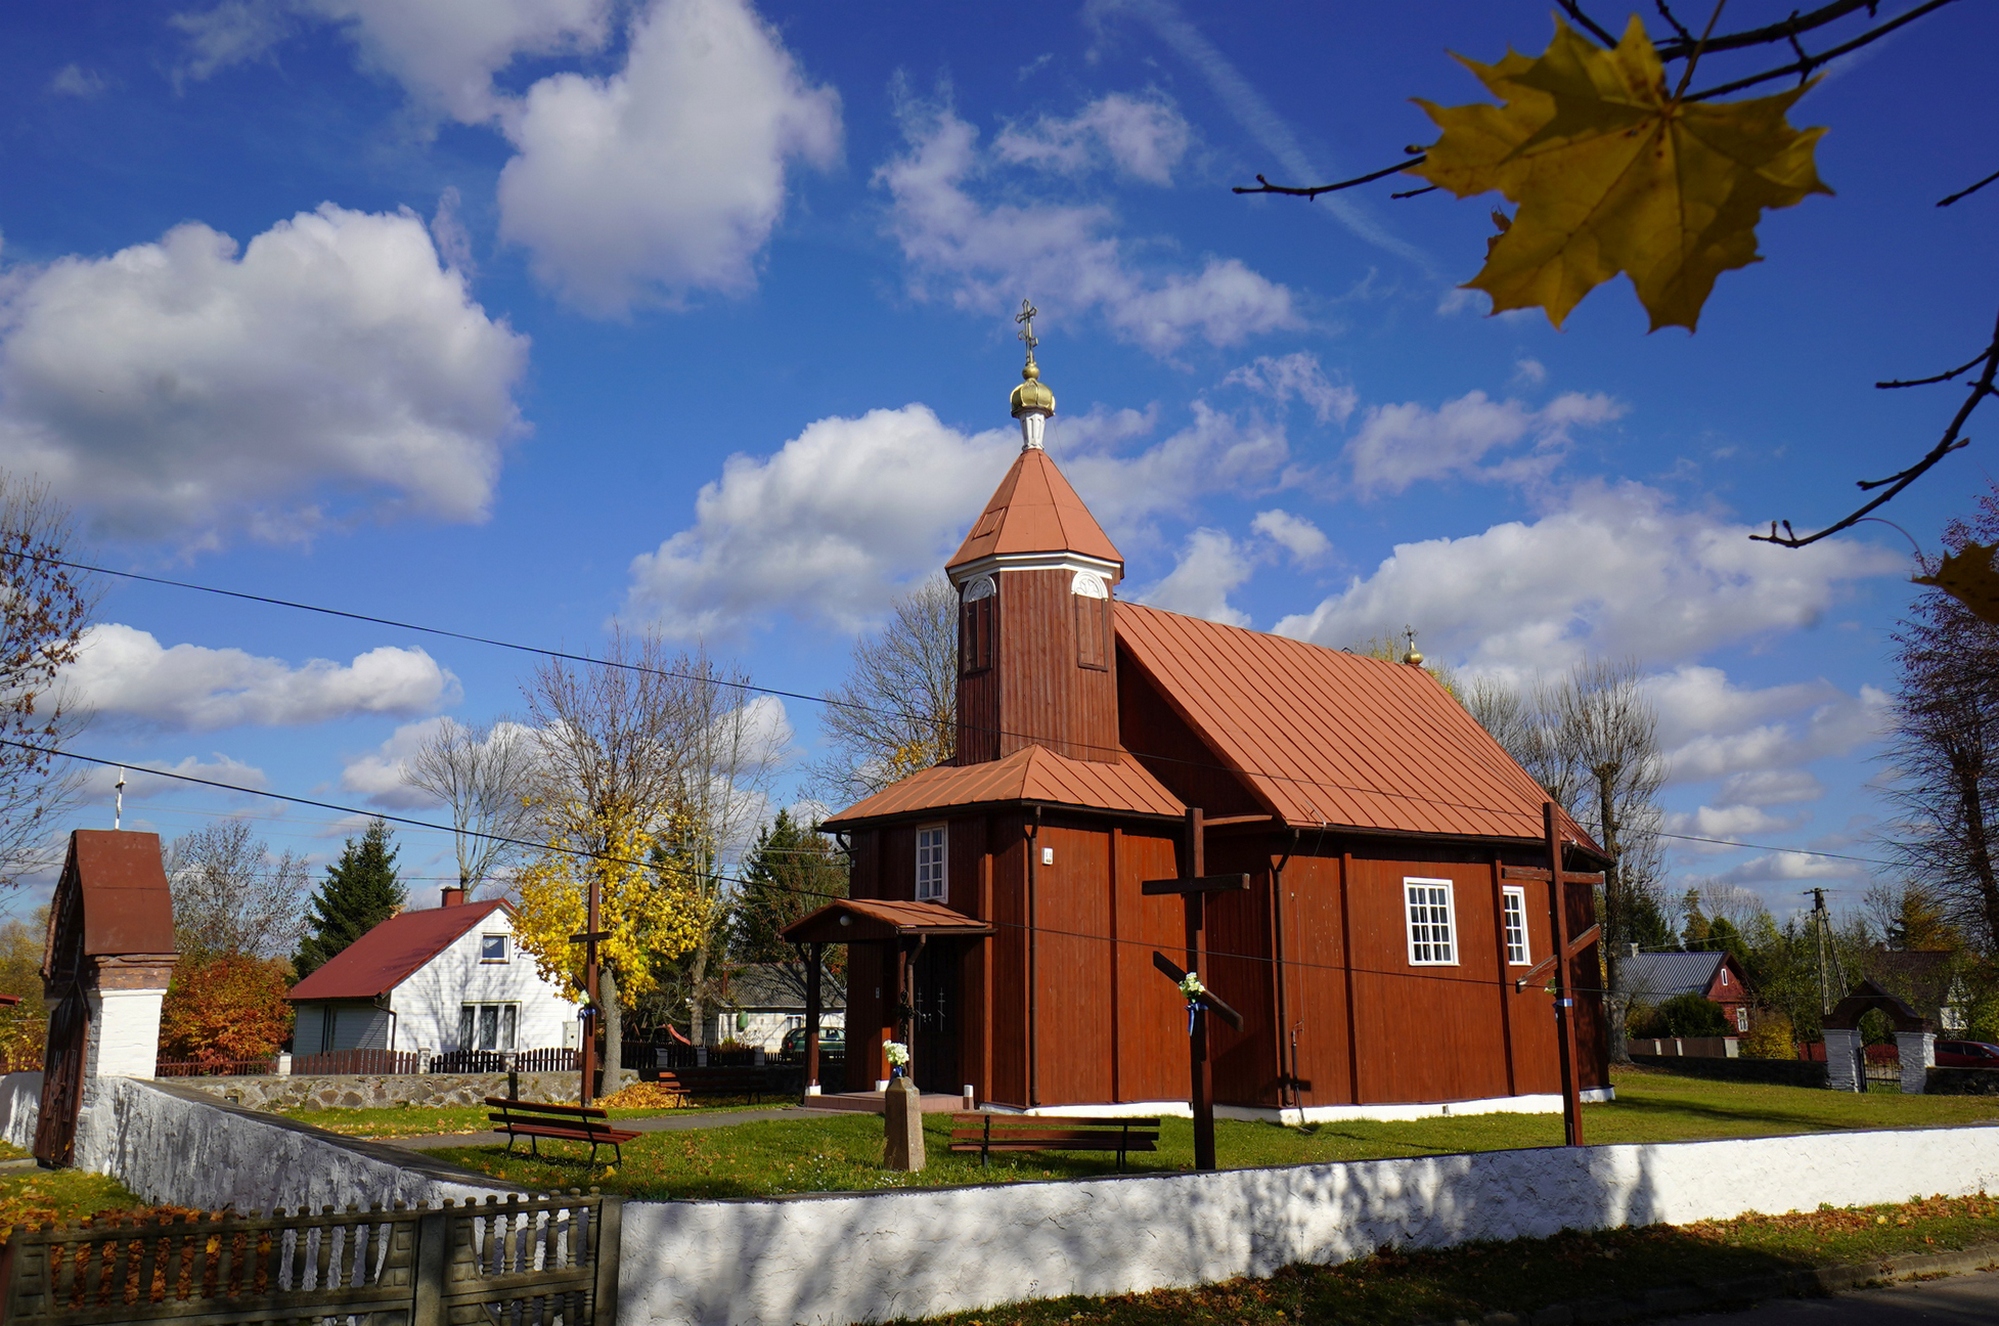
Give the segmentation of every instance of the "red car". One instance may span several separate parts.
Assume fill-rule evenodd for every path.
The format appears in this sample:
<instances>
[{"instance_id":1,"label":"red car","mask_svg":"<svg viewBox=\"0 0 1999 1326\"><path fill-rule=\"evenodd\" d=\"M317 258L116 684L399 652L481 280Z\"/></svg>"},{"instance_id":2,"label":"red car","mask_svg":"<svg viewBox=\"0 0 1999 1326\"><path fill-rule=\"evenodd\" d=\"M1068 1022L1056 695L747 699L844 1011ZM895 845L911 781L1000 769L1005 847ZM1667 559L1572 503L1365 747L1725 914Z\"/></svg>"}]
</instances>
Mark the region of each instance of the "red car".
<instances>
[{"instance_id":1,"label":"red car","mask_svg":"<svg viewBox=\"0 0 1999 1326\"><path fill-rule=\"evenodd\" d=\"M1954 1067L1999 1069L1999 1044L1971 1041L1939 1039L1935 1044L1935 1062L1938 1067Z\"/></svg>"}]
</instances>

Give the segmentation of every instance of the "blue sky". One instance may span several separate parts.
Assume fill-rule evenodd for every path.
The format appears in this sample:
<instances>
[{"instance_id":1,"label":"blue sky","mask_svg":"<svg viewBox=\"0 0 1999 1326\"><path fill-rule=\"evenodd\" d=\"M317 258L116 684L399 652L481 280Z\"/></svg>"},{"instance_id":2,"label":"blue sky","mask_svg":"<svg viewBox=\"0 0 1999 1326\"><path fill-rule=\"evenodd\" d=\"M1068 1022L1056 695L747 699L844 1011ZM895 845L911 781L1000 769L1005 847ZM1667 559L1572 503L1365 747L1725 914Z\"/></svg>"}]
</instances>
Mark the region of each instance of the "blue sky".
<instances>
[{"instance_id":1,"label":"blue sky","mask_svg":"<svg viewBox=\"0 0 1999 1326\"><path fill-rule=\"evenodd\" d=\"M1653 334L1622 279L1590 296L1558 333L1538 313L1493 317L1456 285L1478 270L1490 205L1369 188L1314 203L1231 195L1230 184L1359 173L1435 135L1409 97L1472 101L1479 87L1449 56L1540 50L1552 29L1544 5L1176 7L1167 3L813 6L714 0L185 0L185 4L16 7L0 57L0 463L41 474L78 509L105 564L573 650L596 648L610 622L649 623L740 663L765 685L814 694L839 680L855 633L950 553L1017 446L1004 406L1019 363L1010 315L1024 295L1040 306L1041 362L1062 406L1049 445L1128 558L1124 595L1339 646L1412 623L1433 659L1526 678L1595 651L1643 661L1675 760L1668 801L1677 831L1796 849L1878 855L1877 738L1890 685L1887 634L1909 600L1906 540L1878 525L1803 554L1747 543L1749 528L1780 516L1810 527L1847 510L1855 479L1895 470L1931 445L1957 398L1869 385L1962 362L1990 334L1995 197L1932 205L1988 171L1999 98L1982 55L1999 33L1989 7L1954 5L1833 69L1792 118L1826 126L1819 171L1838 193L1765 218L1762 264L1722 276L1697 334ZM519 655L161 588L113 584L75 684L101 711L78 749L270 789L423 815L393 772L418 724L520 712ZM219 814L250 815L272 842L325 860L354 821L134 776L126 823L174 835ZM1814 882L1857 904L1868 870L1849 861L1676 843L1674 880L1746 887L1786 912ZM1974 445L1886 512L1927 546L1990 476ZM796 772L816 750L815 705L786 701ZM448 841L409 833L413 872L444 875ZM1728 24L1781 18L1785 6L1741 3ZM108 824L108 774L81 815Z\"/></svg>"}]
</instances>

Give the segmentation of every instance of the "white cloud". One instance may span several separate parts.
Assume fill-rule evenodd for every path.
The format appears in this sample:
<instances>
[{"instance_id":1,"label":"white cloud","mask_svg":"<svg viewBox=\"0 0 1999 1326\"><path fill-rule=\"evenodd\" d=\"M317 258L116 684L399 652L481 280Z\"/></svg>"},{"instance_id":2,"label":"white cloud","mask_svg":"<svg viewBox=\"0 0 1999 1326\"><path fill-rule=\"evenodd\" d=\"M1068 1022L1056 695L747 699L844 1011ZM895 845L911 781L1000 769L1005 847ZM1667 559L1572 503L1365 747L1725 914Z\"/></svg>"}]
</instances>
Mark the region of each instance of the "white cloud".
<instances>
[{"instance_id":1,"label":"white cloud","mask_svg":"<svg viewBox=\"0 0 1999 1326\"><path fill-rule=\"evenodd\" d=\"M57 94L71 96L84 100L94 99L106 90L107 82L103 76L76 63L70 63L59 69L49 82L48 89Z\"/></svg>"},{"instance_id":2,"label":"white cloud","mask_svg":"<svg viewBox=\"0 0 1999 1326\"><path fill-rule=\"evenodd\" d=\"M1134 596L1141 602L1171 611L1237 626L1249 626L1250 618L1227 603L1227 595L1249 579L1255 569L1254 557L1219 529L1201 528L1189 534L1174 570L1160 581Z\"/></svg>"},{"instance_id":3,"label":"white cloud","mask_svg":"<svg viewBox=\"0 0 1999 1326\"><path fill-rule=\"evenodd\" d=\"M405 779L408 763L448 718L433 717L400 726L376 748L344 763L340 781L342 789L364 795L371 804L397 810L419 810L438 806L440 802L433 794L410 785ZM495 724L487 742L534 739L536 730L505 722Z\"/></svg>"},{"instance_id":4,"label":"white cloud","mask_svg":"<svg viewBox=\"0 0 1999 1326\"><path fill-rule=\"evenodd\" d=\"M310 9L349 28L367 63L398 79L418 101L435 106L466 123L482 122L500 111L501 103L492 86L493 76L520 55L559 55L600 49L608 35L610 0L307 0Z\"/></svg>"},{"instance_id":5,"label":"white cloud","mask_svg":"<svg viewBox=\"0 0 1999 1326\"><path fill-rule=\"evenodd\" d=\"M1539 360L1528 357L1516 361L1514 379L1521 384L1531 387L1542 385L1547 380L1548 370Z\"/></svg>"},{"instance_id":6,"label":"white cloud","mask_svg":"<svg viewBox=\"0 0 1999 1326\"><path fill-rule=\"evenodd\" d=\"M501 112L504 98L493 89L493 77L520 55L548 56L593 51L605 44L612 0L224 0L208 9L174 15L169 22L185 34L190 54L180 73L201 80L226 67L262 58L309 18L339 24L356 43L365 65L398 80L416 102L467 123L479 123Z\"/></svg>"},{"instance_id":7,"label":"white cloud","mask_svg":"<svg viewBox=\"0 0 1999 1326\"><path fill-rule=\"evenodd\" d=\"M1674 782L1694 782L1746 773L1795 771L1798 766L1823 758L1844 755L1886 733L1892 699L1886 692L1864 684L1857 695L1848 695L1825 683L1814 704L1785 721L1768 721L1731 729L1720 724L1669 749L1668 757Z\"/></svg>"},{"instance_id":8,"label":"white cloud","mask_svg":"<svg viewBox=\"0 0 1999 1326\"><path fill-rule=\"evenodd\" d=\"M1358 578L1310 611L1281 620L1278 632L1336 647L1416 624L1430 653L1482 669L1553 673L1588 653L1637 657L1652 666L1673 666L1726 642L1754 639L1809 625L1821 617L1852 578L1897 572L1905 559L1864 543L1833 541L1795 552L1749 541L1750 528L1726 522L1707 512L1678 509L1656 489L1629 483L1581 485L1568 494L1567 504L1532 522L1509 521L1472 535L1401 544L1367 579Z\"/></svg>"},{"instance_id":9,"label":"white cloud","mask_svg":"<svg viewBox=\"0 0 1999 1326\"><path fill-rule=\"evenodd\" d=\"M1278 509L1259 512L1252 521L1251 528L1282 547L1299 566L1310 566L1322 561L1331 551L1331 542L1318 527L1308 520Z\"/></svg>"},{"instance_id":10,"label":"white cloud","mask_svg":"<svg viewBox=\"0 0 1999 1326\"><path fill-rule=\"evenodd\" d=\"M192 755L172 764L160 760L124 767L126 816L129 821L142 812L139 803L148 798L161 798L178 793L191 792L213 794L214 789L205 789L166 775L173 774L250 790L268 789L268 777L262 769L216 751L208 761ZM115 794L115 783L121 771L113 766L94 766L86 777L82 791L84 796L109 803Z\"/></svg>"},{"instance_id":11,"label":"white cloud","mask_svg":"<svg viewBox=\"0 0 1999 1326\"><path fill-rule=\"evenodd\" d=\"M719 480L705 484L697 497L695 523L632 562L628 610L654 618L675 635L695 638L730 631L773 612L791 612L859 631L884 605L897 586L937 569L1000 479L1017 448L1011 431L994 430L968 437L942 424L927 406L910 405L898 410L875 410L857 419L831 417L814 422L771 457L730 456Z\"/></svg>"},{"instance_id":12,"label":"white cloud","mask_svg":"<svg viewBox=\"0 0 1999 1326\"><path fill-rule=\"evenodd\" d=\"M1111 233L1115 217L1102 205L983 203L968 187L987 165L978 154L976 129L946 107L906 101L900 110L909 150L880 168L875 177L892 196L891 228L913 270L912 293L919 299L931 297L930 279L959 307L996 311L1029 290L1052 320L1096 310L1119 335L1161 355L1193 336L1226 346L1264 332L1301 325L1291 292L1232 258L1208 258L1199 270L1139 270L1123 242Z\"/></svg>"},{"instance_id":13,"label":"white cloud","mask_svg":"<svg viewBox=\"0 0 1999 1326\"><path fill-rule=\"evenodd\" d=\"M1537 411L1516 400L1492 401L1481 391L1473 391L1434 410L1414 402L1369 408L1359 432L1345 448L1357 489L1364 495L1401 492L1417 481L1459 475L1482 480L1518 481L1544 475L1559 461L1570 440L1570 428L1611 422L1625 413L1623 405L1601 394L1565 393ZM1480 465L1488 452L1530 439L1534 442L1530 451L1487 468Z\"/></svg>"},{"instance_id":14,"label":"white cloud","mask_svg":"<svg viewBox=\"0 0 1999 1326\"><path fill-rule=\"evenodd\" d=\"M1786 805L1818 800L1824 795L1825 787L1815 775L1805 770L1763 770L1733 774L1723 781L1718 796L1724 804L1756 806Z\"/></svg>"},{"instance_id":15,"label":"white cloud","mask_svg":"<svg viewBox=\"0 0 1999 1326\"><path fill-rule=\"evenodd\" d=\"M1324 373L1316 356L1305 351L1279 357L1260 356L1251 364L1235 368L1223 380L1223 385L1240 385L1283 404L1295 396L1311 407L1320 424L1335 420L1344 424L1358 405L1358 394L1349 384L1332 382Z\"/></svg>"},{"instance_id":16,"label":"white cloud","mask_svg":"<svg viewBox=\"0 0 1999 1326\"><path fill-rule=\"evenodd\" d=\"M1667 828L1671 833L1718 839L1737 839L1750 835L1789 831L1799 827L1810 818L1808 814L1778 816L1756 807L1741 805L1716 807L1703 805L1691 812L1674 812L1665 817ZM1675 849L1699 852L1721 852L1735 849L1718 844L1690 842L1679 840Z\"/></svg>"},{"instance_id":17,"label":"white cloud","mask_svg":"<svg viewBox=\"0 0 1999 1326\"><path fill-rule=\"evenodd\" d=\"M256 236L240 255L232 239L196 222L102 259L70 256L38 269L14 268L0 280L0 465L39 474L110 533L147 537L173 533L211 541L231 527L274 541L300 540L342 512L326 507L328 488L379 518L416 513L459 522L483 519L492 498L504 444L522 428L511 392L524 370L528 340L485 314L457 272L441 267L424 223L412 214L366 214L325 204Z\"/></svg>"},{"instance_id":18,"label":"white cloud","mask_svg":"<svg viewBox=\"0 0 1999 1326\"><path fill-rule=\"evenodd\" d=\"M1720 874L1699 882L1703 892L1716 886L1727 888L1760 884L1831 879L1853 879L1867 876L1871 872L1869 865L1806 852L1774 852L1756 856Z\"/></svg>"},{"instance_id":19,"label":"white cloud","mask_svg":"<svg viewBox=\"0 0 1999 1326\"><path fill-rule=\"evenodd\" d=\"M240 649L213 649L187 643L164 648L152 634L119 624L100 624L85 631L75 662L63 671L63 685L89 709L165 728L209 730L245 725L296 726L367 714L408 714L431 709L458 697L458 681L423 650L380 647L359 655L347 664L314 659L296 668L279 659L254 656Z\"/></svg>"},{"instance_id":20,"label":"white cloud","mask_svg":"<svg viewBox=\"0 0 1999 1326\"><path fill-rule=\"evenodd\" d=\"M780 612L828 622L845 632L865 629L900 587L937 571L962 539L1018 451L1018 434L1009 427L968 435L944 425L926 405L914 404L859 417L819 419L769 457L732 456L696 497L694 523L633 560L627 609L686 639L730 633ZM1126 411L1087 416L1048 438L1064 472L1114 540L1150 539L1155 517L1189 515L1202 497L1223 491L1251 492L1276 484L1290 453L1281 427L1238 420L1196 401L1190 425L1140 452L1116 450L1152 427L1152 415Z\"/></svg>"},{"instance_id":21,"label":"white cloud","mask_svg":"<svg viewBox=\"0 0 1999 1326\"><path fill-rule=\"evenodd\" d=\"M1031 126L1010 125L994 139L994 152L1003 160L1069 175L1081 175L1108 163L1122 175L1162 186L1172 184L1172 172L1184 155L1191 135L1187 123L1172 105L1156 94L1142 98L1114 92L1088 105L1074 117L1063 119L1044 115Z\"/></svg>"},{"instance_id":22,"label":"white cloud","mask_svg":"<svg viewBox=\"0 0 1999 1326\"><path fill-rule=\"evenodd\" d=\"M742 291L754 285L754 259L775 226L785 201L787 165L797 159L825 169L837 161L841 137L839 99L832 87L811 87L776 32L742 0L657 0L633 22L626 64L606 79L565 72L536 82L505 126L517 154L502 170L498 189L502 238L528 247L538 276L589 312L616 315L639 303L674 300L694 289Z\"/></svg>"}]
</instances>

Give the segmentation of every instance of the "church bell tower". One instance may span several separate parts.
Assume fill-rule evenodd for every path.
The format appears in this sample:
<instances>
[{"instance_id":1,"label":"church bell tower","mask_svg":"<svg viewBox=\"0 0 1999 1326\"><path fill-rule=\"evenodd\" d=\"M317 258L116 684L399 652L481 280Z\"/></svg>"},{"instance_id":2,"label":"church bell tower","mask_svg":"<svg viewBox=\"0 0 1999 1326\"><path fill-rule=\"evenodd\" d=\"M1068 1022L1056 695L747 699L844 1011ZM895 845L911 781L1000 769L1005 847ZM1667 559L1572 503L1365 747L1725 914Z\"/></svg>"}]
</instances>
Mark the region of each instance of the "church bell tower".
<instances>
[{"instance_id":1,"label":"church bell tower","mask_svg":"<svg viewBox=\"0 0 1999 1326\"><path fill-rule=\"evenodd\" d=\"M1056 411L1054 394L1040 379L1032 321L1037 311L1023 300L1019 337L1027 347L1021 382L1011 393L1011 415L1021 423L1022 451L945 570L959 593L960 652L957 764L968 765L1001 759L1038 744L1073 759L1114 763L1119 757L1112 596L1123 575L1123 559L1043 448L1045 423Z\"/></svg>"}]
</instances>

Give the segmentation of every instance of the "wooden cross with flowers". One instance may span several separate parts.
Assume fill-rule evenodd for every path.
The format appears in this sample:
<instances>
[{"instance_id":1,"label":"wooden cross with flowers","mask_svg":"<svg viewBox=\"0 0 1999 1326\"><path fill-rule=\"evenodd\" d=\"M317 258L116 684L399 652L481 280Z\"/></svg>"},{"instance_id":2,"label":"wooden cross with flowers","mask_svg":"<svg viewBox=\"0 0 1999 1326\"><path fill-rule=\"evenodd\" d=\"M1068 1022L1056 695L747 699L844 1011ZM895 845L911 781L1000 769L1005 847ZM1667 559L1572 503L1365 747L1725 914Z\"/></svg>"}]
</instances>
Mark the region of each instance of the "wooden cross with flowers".
<instances>
[{"instance_id":1,"label":"wooden cross with flowers","mask_svg":"<svg viewBox=\"0 0 1999 1326\"><path fill-rule=\"evenodd\" d=\"M1155 950L1153 966L1176 984L1187 1003L1189 1018L1191 1093L1197 1170L1216 1169L1212 1067L1208 1051L1208 1013L1214 1013L1238 1031L1244 1023L1241 1015L1206 986L1199 973L1207 967L1205 936L1205 899L1210 893L1248 891L1248 874L1205 875L1203 812L1199 808L1188 810L1189 849L1184 859L1186 872L1178 878L1143 881L1141 891L1145 896L1178 895L1184 899L1186 924L1185 969Z\"/></svg>"}]
</instances>

